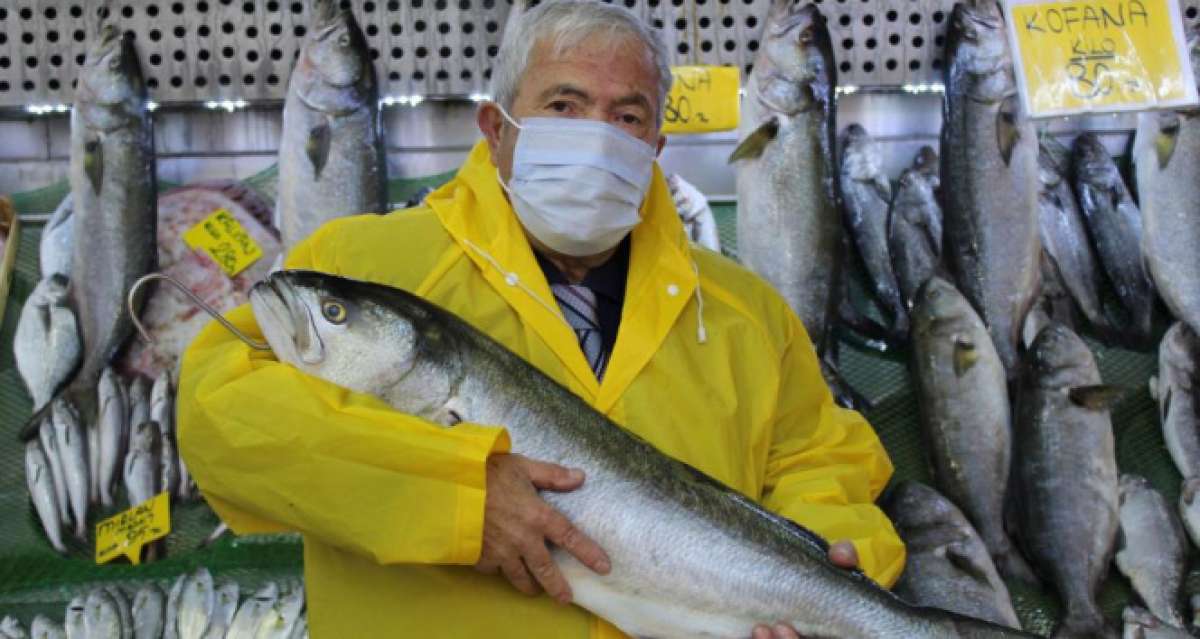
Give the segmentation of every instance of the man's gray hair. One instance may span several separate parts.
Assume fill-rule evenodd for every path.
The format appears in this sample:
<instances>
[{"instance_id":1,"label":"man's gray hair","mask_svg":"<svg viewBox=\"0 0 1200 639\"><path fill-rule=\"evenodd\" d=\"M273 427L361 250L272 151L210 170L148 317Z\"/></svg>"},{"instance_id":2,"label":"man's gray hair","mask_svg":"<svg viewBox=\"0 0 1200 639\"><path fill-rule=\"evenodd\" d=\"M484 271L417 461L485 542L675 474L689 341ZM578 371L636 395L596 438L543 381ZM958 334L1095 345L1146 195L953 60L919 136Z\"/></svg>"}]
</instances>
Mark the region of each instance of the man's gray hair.
<instances>
[{"instance_id":1,"label":"man's gray hair","mask_svg":"<svg viewBox=\"0 0 1200 639\"><path fill-rule=\"evenodd\" d=\"M510 111L522 76L528 65L531 52L537 41L549 40L556 55L560 55L593 34L606 33L613 37L633 38L643 44L659 77L657 113L657 122L661 127L667 95L671 87L672 79L666 46L658 33L627 9L594 0L547 0L534 9L528 10L509 23L503 36L502 44L493 70L492 93L496 101ZM519 5L528 0L518 0L512 11L519 11Z\"/></svg>"}]
</instances>

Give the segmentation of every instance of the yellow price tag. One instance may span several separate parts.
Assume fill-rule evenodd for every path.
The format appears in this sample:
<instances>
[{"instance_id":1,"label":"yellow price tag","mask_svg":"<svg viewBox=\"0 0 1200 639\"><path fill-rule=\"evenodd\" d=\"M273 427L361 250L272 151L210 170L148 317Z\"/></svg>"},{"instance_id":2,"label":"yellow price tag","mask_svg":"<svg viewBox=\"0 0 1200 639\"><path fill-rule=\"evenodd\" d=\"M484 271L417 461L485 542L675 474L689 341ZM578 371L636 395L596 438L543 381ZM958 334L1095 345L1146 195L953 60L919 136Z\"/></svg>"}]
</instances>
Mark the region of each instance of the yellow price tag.
<instances>
[{"instance_id":1,"label":"yellow price tag","mask_svg":"<svg viewBox=\"0 0 1200 639\"><path fill-rule=\"evenodd\" d=\"M96 564L102 564L124 555L135 565L140 564L140 557L143 546L168 535L170 531L170 518L169 495L166 491L125 511L96 524Z\"/></svg>"},{"instance_id":2,"label":"yellow price tag","mask_svg":"<svg viewBox=\"0 0 1200 639\"><path fill-rule=\"evenodd\" d=\"M1140 110L1196 104L1197 95L1177 0L1008 0L1009 33L1015 56L1018 82L1027 113L1034 117L1093 112Z\"/></svg>"},{"instance_id":3,"label":"yellow price tag","mask_svg":"<svg viewBox=\"0 0 1200 639\"><path fill-rule=\"evenodd\" d=\"M671 134L684 133L698 133L733 130L738 127L740 77L737 67L715 66L680 66L672 68L673 84L665 106L663 133Z\"/></svg>"},{"instance_id":4,"label":"yellow price tag","mask_svg":"<svg viewBox=\"0 0 1200 639\"><path fill-rule=\"evenodd\" d=\"M232 214L222 207L184 233L183 238L186 244L194 250L203 252L216 262L229 277L234 277L262 257L263 253L261 248Z\"/></svg>"}]
</instances>

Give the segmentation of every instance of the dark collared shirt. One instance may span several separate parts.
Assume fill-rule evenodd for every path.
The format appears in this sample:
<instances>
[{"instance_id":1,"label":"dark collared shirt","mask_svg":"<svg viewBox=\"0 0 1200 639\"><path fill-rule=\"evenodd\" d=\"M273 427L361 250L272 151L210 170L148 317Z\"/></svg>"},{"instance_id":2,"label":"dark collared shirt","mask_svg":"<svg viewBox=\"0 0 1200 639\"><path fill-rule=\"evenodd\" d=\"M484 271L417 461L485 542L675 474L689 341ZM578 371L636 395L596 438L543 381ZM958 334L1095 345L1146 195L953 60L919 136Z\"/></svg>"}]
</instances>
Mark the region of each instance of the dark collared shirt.
<instances>
[{"instance_id":1,"label":"dark collared shirt","mask_svg":"<svg viewBox=\"0 0 1200 639\"><path fill-rule=\"evenodd\" d=\"M630 254L630 237L627 235L611 258L603 264L588 271L581 284L586 286L595 294L597 303L597 318L601 334L604 352L611 355L619 327L628 274ZM535 250L534 254L549 284L570 284L569 280L554 265Z\"/></svg>"}]
</instances>

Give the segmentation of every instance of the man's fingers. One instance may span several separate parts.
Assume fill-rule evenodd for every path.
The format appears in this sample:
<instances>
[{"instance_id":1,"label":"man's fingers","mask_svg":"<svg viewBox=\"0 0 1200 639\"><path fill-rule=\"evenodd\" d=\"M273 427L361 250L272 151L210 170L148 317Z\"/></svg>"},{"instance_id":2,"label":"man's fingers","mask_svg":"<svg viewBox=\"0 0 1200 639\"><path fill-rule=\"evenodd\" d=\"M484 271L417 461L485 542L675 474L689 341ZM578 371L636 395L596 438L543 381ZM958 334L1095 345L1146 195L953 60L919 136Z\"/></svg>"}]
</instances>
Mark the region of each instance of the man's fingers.
<instances>
[{"instance_id":1,"label":"man's fingers","mask_svg":"<svg viewBox=\"0 0 1200 639\"><path fill-rule=\"evenodd\" d=\"M577 469L570 469L556 464L527 459L523 459L524 467L531 481L536 488L544 490L567 491L573 490L582 485L584 478L583 472Z\"/></svg>"},{"instance_id":2,"label":"man's fingers","mask_svg":"<svg viewBox=\"0 0 1200 639\"><path fill-rule=\"evenodd\" d=\"M511 584L521 592L528 595L535 595L539 593L540 589L535 581L519 558L515 558L506 561L501 565L500 569Z\"/></svg>"},{"instance_id":3,"label":"man's fingers","mask_svg":"<svg viewBox=\"0 0 1200 639\"><path fill-rule=\"evenodd\" d=\"M611 569L611 562L604 550L594 541L583 533L564 516L553 509L547 508L546 536L552 543L565 550L590 569L600 574L607 574Z\"/></svg>"},{"instance_id":4,"label":"man's fingers","mask_svg":"<svg viewBox=\"0 0 1200 639\"><path fill-rule=\"evenodd\" d=\"M533 577L550 596L563 603L570 603L572 596L570 586L553 560L543 542L537 542L524 549L523 556L525 563Z\"/></svg>"},{"instance_id":5,"label":"man's fingers","mask_svg":"<svg viewBox=\"0 0 1200 639\"><path fill-rule=\"evenodd\" d=\"M789 625L781 623L778 623L773 627L775 639L800 639L799 634Z\"/></svg>"},{"instance_id":6,"label":"man's fingers","mask_svg":"<svg viewBox=\"0 0 1200 639\"><path fill-rule=\"evenodd\" d=\"M848 542L839 542L830 546L829 553L830 561L839 567L849 569L858 567L859 561L856 549L852 543Z\"/></svg>"},{"instance_id":7,"label":"man's fingers","mask_svg":"<svg viewBox=\"0 0 1200 639\"><path fill-rule=\"evenodd\" d=\"M772 631L767 625L758 625L753 630L752 639L772 639Z\"/></svg>"}]
</instances>

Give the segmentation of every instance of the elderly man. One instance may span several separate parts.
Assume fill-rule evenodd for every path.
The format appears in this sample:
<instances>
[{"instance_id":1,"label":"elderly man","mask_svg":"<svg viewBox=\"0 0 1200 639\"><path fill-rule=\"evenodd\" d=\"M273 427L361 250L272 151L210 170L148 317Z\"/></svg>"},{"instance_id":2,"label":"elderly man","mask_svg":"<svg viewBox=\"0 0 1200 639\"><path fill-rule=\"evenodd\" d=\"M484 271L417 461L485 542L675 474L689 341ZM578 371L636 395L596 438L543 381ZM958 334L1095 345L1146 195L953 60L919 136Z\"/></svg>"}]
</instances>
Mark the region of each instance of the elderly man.
<instances>
[{"instance_id":1,"label":"elderly man","mask_svg":"<svg viewBox=\"0 0 1200 639\"><path fill-rule=\"evenodd\" d=\"M413 211L340 219L322 228L293 251L285 265L382 283L413 291L462 317L652 444L834 541L833 561L860 568L885 586L895 580L904 564L903 546L873 501L890 477L892 467L873 430L856 414L835 407L821 378L813 347L796 316L765 282L721 256L689 245L655 158L665 142L659 131L670 77L665 50L655 34L624 9L591 0L546 2L510 25L494 72L496 102L481 106L477 120L483 135L456 177ZM391 410L380 401L317 380L246 346L218 327L209 326L184 357L179 402L180 443L185 458L212 508L239 534L289 530L303 533L311 628L317 637L620 637L619 630L570 603L572 590L550 557L548 546L560 547L600 574L611 569L604 551L539 497L539 491L573 491L588 481L580 472L508 453L502 424L459 424L449 430ZM794 637L795 631L766 618L746 635ZM245 306L230 315L248 333L257 329Z\"/></svg>"}]
</instances>

